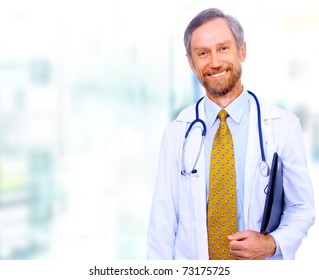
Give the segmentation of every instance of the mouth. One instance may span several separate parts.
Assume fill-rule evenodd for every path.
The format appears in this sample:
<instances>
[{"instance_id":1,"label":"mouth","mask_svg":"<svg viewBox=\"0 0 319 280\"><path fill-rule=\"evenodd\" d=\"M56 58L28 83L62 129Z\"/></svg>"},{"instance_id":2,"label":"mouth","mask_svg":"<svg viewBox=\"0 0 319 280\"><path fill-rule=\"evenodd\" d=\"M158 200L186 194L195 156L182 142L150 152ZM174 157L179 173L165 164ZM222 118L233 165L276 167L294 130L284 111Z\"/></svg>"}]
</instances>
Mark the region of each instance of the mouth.
<instances>
[{"instance_id":1,"label":"mouth","mask_svg":"<svg viewBox=\"0 0 319 280\"><path fill-rule=\"evenodd\" d=\"M214 74L209 74L210 77L217 78L222 76L228 71L224 70L225 71Z\"/></svg>"}]
</instances>

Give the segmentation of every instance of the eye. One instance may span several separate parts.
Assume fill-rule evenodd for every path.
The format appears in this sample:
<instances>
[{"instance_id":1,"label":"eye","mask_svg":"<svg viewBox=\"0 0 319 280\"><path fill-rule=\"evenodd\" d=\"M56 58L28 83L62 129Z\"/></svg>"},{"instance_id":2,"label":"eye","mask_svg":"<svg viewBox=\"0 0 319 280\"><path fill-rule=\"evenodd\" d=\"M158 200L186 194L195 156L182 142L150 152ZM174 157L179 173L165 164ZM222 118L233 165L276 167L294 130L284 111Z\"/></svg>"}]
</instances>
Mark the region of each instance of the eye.
<instances>
[{"instance_id":1,"label":"eye","mask_svg":"<svg viewBox=\"0 0 319 280\"><path fill-rule=\"evenodd\" d=\"M225 52L229 49L229 46L228 45L224 45L220 47L220 51Z\"/></svg>"},{"instance_id":2,"label":"eye","mask_svg":"<svg viewBox=\"0 0 319 280\"><path fill-rule=\"evenodd\" d=\"M198 55L198 57L202 58L206 57L208 53L206 52L208 51L201 50L203 51L199 51L197 55Z\"/></svg>"}]
</instances>

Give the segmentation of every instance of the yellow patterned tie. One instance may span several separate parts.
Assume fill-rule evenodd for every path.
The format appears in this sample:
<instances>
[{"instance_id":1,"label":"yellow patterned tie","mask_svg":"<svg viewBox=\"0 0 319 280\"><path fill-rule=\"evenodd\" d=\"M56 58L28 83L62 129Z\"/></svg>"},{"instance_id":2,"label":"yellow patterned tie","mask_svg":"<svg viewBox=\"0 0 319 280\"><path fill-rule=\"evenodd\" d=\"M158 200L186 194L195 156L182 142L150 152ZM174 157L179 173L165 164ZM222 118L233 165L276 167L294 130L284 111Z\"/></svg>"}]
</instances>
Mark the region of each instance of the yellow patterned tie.
<instances>
[{"instance_id":1,"label":"yellow patterned tie","mask_svg":"<svg viewBox=\"0 0 319 280\"><path fill-rule=\"evenodd\" d=\"M236 198L236 178L235 167L234 150L232 136L226 121L228 114L223 108L219 113L220 124L215 136L213 143L211 158L210 175L207 217L208 242L209 252L209 259L216 260L234 259L229 250L229 241L227 240L227 236L237 231Z\"/></svg>"}]
</instances>

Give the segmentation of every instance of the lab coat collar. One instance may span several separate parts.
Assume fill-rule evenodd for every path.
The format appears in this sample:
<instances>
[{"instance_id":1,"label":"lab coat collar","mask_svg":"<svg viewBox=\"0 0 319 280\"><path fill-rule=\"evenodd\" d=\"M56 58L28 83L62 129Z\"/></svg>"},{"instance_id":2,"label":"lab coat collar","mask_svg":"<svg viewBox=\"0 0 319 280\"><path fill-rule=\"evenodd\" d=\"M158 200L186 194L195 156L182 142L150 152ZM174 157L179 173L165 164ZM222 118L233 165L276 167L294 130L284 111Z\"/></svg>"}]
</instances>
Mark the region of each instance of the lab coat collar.
<instances>
[{"instance_id":1,"label":"lab coat collar","mask_svg":"<svg viewBox=\"0 0 319 280\"><path fill-rule=\"evenodd\" d=\"M264 120L278 118L281 116L279 110L275 107L269 104L262 99L257 96L261 107L261 119ZM176 119L178 121L188 122L190 123L195 120L195 104L193 104L180 112ZM203 101L200 102L199 107L199 118L203 120L205 123L205 111L204 106L205 100L209 97L205 96ZM256 108L255 102L253 101L251 95L250 98L250 109L252 108Z\"/></svg>"}]
</instances>

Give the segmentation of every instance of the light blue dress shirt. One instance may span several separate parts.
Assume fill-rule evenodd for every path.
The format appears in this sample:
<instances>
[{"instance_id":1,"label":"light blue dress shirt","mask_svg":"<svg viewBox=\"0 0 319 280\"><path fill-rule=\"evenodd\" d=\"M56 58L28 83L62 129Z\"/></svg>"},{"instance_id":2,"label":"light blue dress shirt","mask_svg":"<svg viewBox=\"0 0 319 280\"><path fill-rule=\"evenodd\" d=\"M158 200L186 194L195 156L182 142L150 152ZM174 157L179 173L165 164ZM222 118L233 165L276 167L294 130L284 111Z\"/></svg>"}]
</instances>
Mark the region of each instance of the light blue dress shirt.
<instances>
[{"instance_id":1,"label":"light blue dress shirt","mask_svg":"<svg viewBox=\"0 0 319 280\"><path fill-rule=\"evenodd\" d=\"M231 132L234 141L235 163L236 170L237 208L238 230L240 231L244 230L244 215L243 211L244 191L245 164L246 160L247 144L248 135L249 115L250 102L251 102L249 93L244 89L242 93L230 104L224 109L228 112L229 116L226 120ZM207 131L205 145L205 160L206 182L207 198L209 191L209 184L210 162L212 143L220 122L217 116L219 112L222 108L210 100L209 98L205 97L204 102Z\"/></svg>"}]
</instances>

